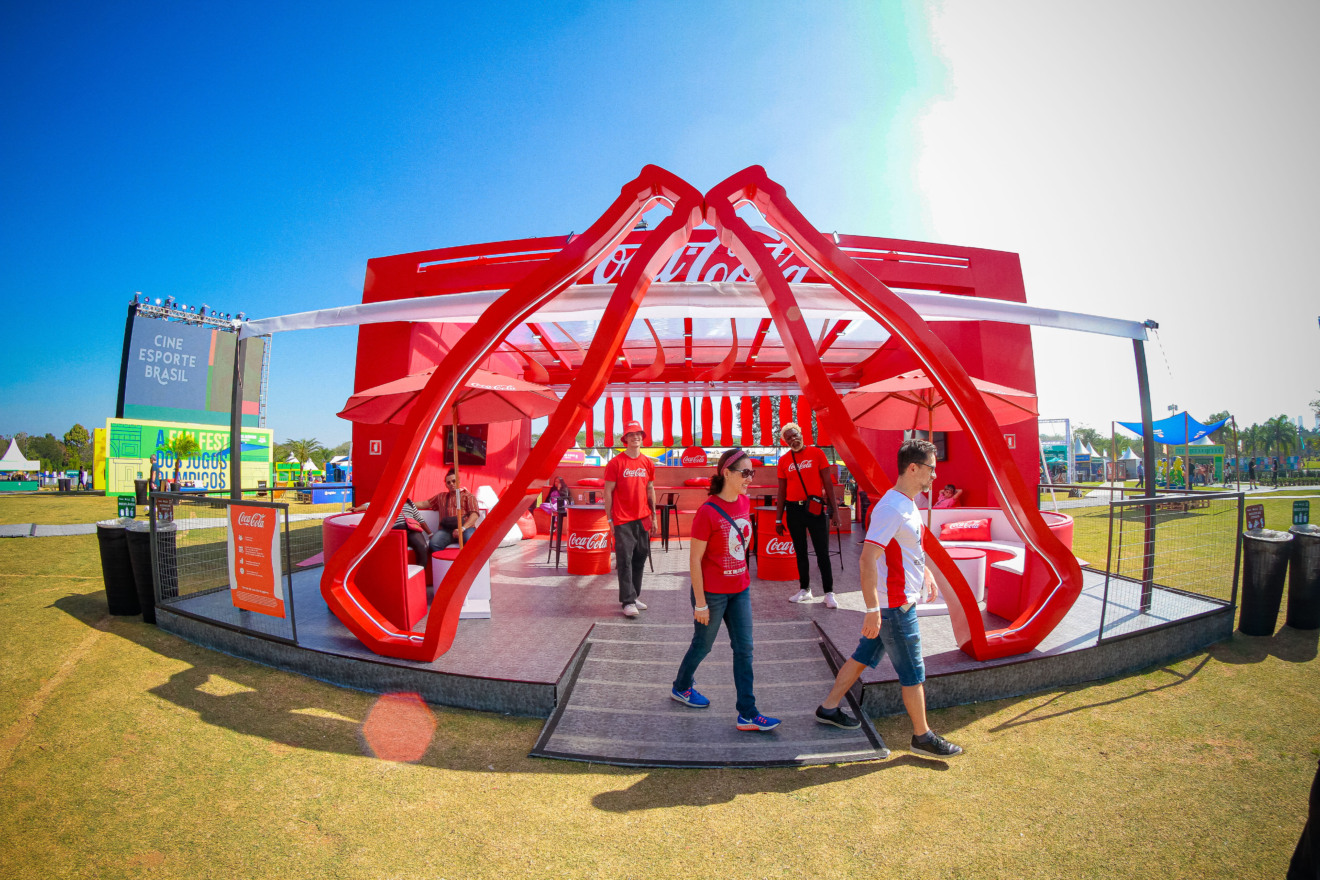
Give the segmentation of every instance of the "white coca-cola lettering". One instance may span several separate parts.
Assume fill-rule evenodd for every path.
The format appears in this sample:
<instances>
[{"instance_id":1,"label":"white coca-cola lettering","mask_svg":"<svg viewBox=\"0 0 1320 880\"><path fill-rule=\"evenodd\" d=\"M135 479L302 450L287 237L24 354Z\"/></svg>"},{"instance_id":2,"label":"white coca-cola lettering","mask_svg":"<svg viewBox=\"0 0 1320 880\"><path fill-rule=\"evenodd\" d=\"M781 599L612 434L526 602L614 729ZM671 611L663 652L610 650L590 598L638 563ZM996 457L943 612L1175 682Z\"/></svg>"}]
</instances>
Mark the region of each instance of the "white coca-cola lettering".
<instances>
[{"instance_id":1,"label":"white coca-cola lettering","mask_svg":"<svg viewBox=\"0 0 1320 880\"><path fill-rule=\"evenodd\" d=\"M763 551L767 555L790 556L795 556L792 539L778 539L772 538L767 541Z\"/></svg>"},{"instance_id":2,"label":"white coca-cola lettering","mask_svg":"<svg viewBox=\"0 0 1320 880\"><path fill-rule=\"evenodd\" d=\"M709 241L692 243L675 251L665 265L656 275L656 282L748 282L752 280L751 274L728 248L722 247L717 237L713 235ZM763 227L756 227L763 237L774 243L769 252L786 279L792 283L803 282L810 269L801 263L774 231ZM616 282L639 245L625 244L618 246L594 269L591 283L604 284Z\"/></svg>"},{"instance_id":3,"label":"white coca-cola lettering","mask_svg":"<svg viewBox=\"0 0 1320 880\"><path fill-rule=\"evenodd\" d=\"M239 525L244 525L251 526L255 528L263 528L266 516L265 512L259 513L240 512L237 521Z\"/></svg>"},{"instance_id":4,"label":"white coca-cola lettering","mask_svg":"<svg viewBox=\"0 0 1320 880\"><path fill-rule=\"evenodd\" d=\"M591 533L570 533L568 540L568 549L573 550L599 550L606 549L608 545L608 532L593 532Z\"/></svg>"},{"instance_id":5,"label":"white coca-cola lettering","mask_svg":"<svg viewBox=\"0 0 1320 880\"><path fill-rule=\"evenodd\" d=\"M698 466L708 464L707 456L703 453L701 454L692 454L684 456L681 460L682 464L686 466Z\"/></svg>"},{"instance_id":6,"label":"white coca-cola lettering","mask_svg":"<svg viewBox=\"0 0 1320 880\"><path fill-rule=\"evenodd\" d=\"M646 469L638 467L640 468L630 469L626 468L621 471L621 476L626 478L633 477L644 477L648 476Z\"/></svg>"}]
</instances>

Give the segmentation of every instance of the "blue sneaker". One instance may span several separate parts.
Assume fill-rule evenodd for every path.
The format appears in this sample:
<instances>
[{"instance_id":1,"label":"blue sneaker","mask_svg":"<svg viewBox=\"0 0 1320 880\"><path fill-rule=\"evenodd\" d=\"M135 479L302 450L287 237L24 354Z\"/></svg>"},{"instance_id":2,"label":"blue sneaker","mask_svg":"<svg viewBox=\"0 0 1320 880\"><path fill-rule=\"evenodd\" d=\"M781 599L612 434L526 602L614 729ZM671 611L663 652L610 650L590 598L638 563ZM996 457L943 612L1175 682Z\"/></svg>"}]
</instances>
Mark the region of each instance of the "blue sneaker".
<instances>
[{"instance_id":1,"label":"blue sneaker","mask_svg":"<svg viewBox=\"0 0 1320 880\"><path fill-rule=\"evenodd\" d=\"M671 698L676 701L693 708L704 708L709 707L710 701L698 692L692 686L685 691L671 690Z\"/></svg>"},{"instance_id":2,"label":"blue sneaker","mask_svg":"<svg viewBox=\"0 0 1320 880\"><path fill-rule=\"evenodd\" d=\"M768 731L774 729L781 723L779 719L772 718L759 714L750 719L745 718L739 714L736 724L738 730L745 731Z\"/></svg>"}]
</instances>

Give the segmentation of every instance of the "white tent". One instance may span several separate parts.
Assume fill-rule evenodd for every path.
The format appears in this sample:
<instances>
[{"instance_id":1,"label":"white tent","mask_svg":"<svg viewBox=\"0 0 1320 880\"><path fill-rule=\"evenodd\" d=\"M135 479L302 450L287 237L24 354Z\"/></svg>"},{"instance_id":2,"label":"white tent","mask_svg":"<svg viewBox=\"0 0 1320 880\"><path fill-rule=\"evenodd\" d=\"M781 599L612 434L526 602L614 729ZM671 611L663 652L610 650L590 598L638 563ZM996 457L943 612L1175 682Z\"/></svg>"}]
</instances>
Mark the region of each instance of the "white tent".
<instances>
[{"instance_id":1,"label":"white tent","mask_svg":"<svg viewBox=\"0 0 1320 880\"><path fill-rule=\"evenodd\" d=\"M4 455L0 457L0 472L14 472L18 471L29 472L35 472L41 469L40 462L26 459L20 449L16 440L12 440Z\"/></svg>"},{"instance_id":2,"label":"white tent","mask_svg":"<svg viewBox=\"0 0 1320 880\"><path fill-rule=\"evenodd\" d=\"M302 463L302 470L306 472L321 472L323 469L316 465L314 461L309 458L308 460Z\"/></svg>"}]
</instances>

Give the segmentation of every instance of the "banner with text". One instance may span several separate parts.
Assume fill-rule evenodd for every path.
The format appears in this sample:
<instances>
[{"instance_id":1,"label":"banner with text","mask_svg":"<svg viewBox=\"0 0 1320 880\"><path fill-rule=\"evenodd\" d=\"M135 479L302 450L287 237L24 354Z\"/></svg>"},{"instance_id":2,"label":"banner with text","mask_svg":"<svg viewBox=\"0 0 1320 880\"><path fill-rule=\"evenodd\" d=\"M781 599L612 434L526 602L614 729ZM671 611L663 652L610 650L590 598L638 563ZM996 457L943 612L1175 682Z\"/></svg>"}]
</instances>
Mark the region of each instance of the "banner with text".
<instances>
[{"instance_id":1,"label":"banner with text","mask_svg":"<svg viewBox=\"0 0 1320 880\"><path fill-rule=\"evenodd\" d=\"M285 601L279 538L281 533L278 508L234 504L229 506L228 564L232 604L237 608L281 618L285 617Z\"/></svg>"}]
</instances>

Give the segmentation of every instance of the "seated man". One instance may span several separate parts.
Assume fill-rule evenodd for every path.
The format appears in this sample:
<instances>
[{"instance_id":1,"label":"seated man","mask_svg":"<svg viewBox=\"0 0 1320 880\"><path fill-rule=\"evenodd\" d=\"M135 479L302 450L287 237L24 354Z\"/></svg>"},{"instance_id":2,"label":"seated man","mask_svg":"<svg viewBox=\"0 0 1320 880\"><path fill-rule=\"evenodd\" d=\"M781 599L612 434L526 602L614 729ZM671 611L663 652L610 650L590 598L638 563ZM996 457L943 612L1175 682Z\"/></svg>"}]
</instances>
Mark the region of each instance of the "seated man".
<instances>
[{"instance_id":1,"label":"seated man","mask_svg":"<svg viewBox=\"0 0 1320 880\"><path fill-rule=\"evenodd\" d=\"M935 509L948 508L956 508L959 504L959 500L964 490L957 488L954 484L948 483L941 491L939 496L934 505Z\"/></svg>"},{"instance_id":2,"label":"seated man","mask_svg":"<svg viewBox=\"0 0 1320 880\"><path fill-rule=\"evenodd\" d=\"M429 547L432 552L437 552L459 541L459 508L461 504L462 514L463 542L470 540L474 532L479 516L477 502L475 496L458 486L458 479L452 467L446 474L445 479L446 490L440 492L422 504L419 509L437 510L439 517L439 527L429 538Z\"/></svg>"}]
</instances>

